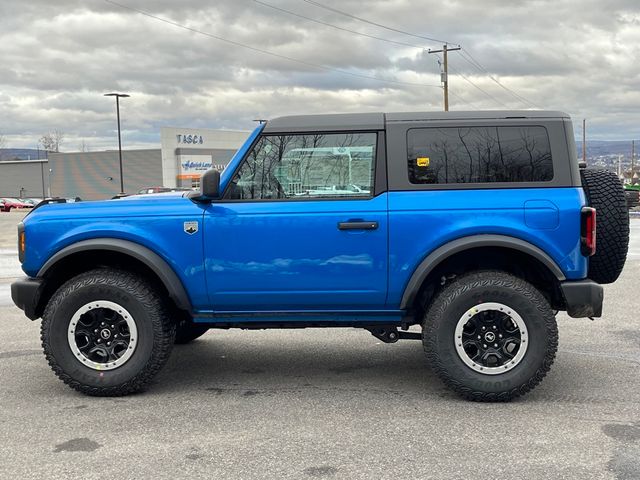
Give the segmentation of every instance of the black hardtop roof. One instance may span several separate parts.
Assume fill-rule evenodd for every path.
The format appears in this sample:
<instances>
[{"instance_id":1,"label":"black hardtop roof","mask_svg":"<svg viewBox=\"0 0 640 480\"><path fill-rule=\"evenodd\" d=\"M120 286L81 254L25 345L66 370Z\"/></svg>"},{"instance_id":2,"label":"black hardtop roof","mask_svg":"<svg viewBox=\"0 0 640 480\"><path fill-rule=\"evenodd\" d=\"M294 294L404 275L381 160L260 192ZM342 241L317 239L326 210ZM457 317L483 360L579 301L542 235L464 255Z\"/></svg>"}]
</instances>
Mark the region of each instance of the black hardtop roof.
<instances>
[{"instance_id":1,"label":"black hardtop roof","mask_svg":"<svg viewBox=\"0 0 640 480\"><path fill-rule=\"evenodd\" d=\"M473 120L523 118L527 119L544 118L570 118L568 114L558 111L526 110L490 110L488 111L414 112L380 113L321 114L288 116L278 117L268 121L264 129L264 133L283 132L358 130L379 130L384 129L385 123L400 122L446 120Z\"/></svg>"}]
</instances>

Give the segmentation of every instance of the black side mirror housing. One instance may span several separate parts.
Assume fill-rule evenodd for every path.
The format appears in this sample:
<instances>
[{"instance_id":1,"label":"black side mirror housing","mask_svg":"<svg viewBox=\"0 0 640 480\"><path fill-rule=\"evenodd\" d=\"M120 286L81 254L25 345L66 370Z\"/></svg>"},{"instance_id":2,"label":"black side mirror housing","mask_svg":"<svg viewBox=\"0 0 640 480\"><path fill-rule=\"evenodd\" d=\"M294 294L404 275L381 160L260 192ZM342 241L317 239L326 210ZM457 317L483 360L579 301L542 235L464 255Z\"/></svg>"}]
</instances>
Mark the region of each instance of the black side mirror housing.
<instances>
[{"instance_id":1,"label":"black side mirror housing","mask_svg":"<svg viewBox=\"0 0 640 480\"><path fill-rule=\"evenodd\" d=\"M219 197L220 193L219 191L220 187L220 173L217 169L213 169L213 168L208 170L202 175L201 180L201 195L206 198L210 199L214 199Z\"/></svg>"},{"instance_id":2,"label":"black side mirror housing","mask_svg":"<svg viewBox=\"0 0 640 480\"><path fill-rule=\"evenodd\" d=\"M198 202L210 202L211 200L219 198L220 194L220 172L213 168L206 171L202 176L200 182L200 192L190 192L187 196L192 200Z\"/></svg>"}]
</instances>

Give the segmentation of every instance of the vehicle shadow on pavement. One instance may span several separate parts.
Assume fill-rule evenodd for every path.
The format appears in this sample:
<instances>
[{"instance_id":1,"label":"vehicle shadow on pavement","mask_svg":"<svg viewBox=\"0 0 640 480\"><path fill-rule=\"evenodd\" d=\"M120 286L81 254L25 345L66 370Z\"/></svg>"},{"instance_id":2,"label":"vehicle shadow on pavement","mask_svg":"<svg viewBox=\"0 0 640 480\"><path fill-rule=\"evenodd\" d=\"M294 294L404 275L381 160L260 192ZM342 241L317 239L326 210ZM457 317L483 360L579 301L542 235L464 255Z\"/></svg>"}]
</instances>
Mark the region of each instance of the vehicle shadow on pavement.
<instances>
[{"instance_id":1,"label":"vehicle shadow on pavement","mask_svg":"<svg viewBox=\"0 0 640 480\"><path fill-rule=\"evenodd\" d=\"M216 395L234 395L240 397L260 395L272 396L295 393L304 396L306 392L327 392L359 394L379 394L410 398L429 398L438 400L467 402L445 387L429 366L420 341L400 341L395 344L384 344L362 331L333 329L330 333L314 331L266 331L250 332L213 330L189 345L177 345L168 364L158 376L149 390L148 394L191 393L206 391ZM543 382L525 396L514 399L512 403L558 402L565 404L616 404L633 398L634 387L623 382L636 367L626 359L619 359L615 369L602 367L602 358L566 350L561 348L552 369ZM613 381L623 390L629 389L629 397L619 397L604 386Z\"/></svg>"},{"instance_id":2,"label":"vehicle shadow on pavement","mask_svg":"<svg viewBox=\"0 0 640 480\"><path fill-rule=\"evenodd\" d=\"M155 381L151 391L157 393L175 391L206 390L218 394L237 391L247 397L259 392L272 394L310 389L362 391L377 391L394 394L430 395L457 399L455 394L449 392L430 369L419 341L401 341L395 344L384 344L365 332L351 331L341 335L339 330L328 335L298 331L285 333L289 340L283 343L282 332L222 332L213 329L200 339L188 345L176 345L169 362Z\"/></svg>"}]
</instances>

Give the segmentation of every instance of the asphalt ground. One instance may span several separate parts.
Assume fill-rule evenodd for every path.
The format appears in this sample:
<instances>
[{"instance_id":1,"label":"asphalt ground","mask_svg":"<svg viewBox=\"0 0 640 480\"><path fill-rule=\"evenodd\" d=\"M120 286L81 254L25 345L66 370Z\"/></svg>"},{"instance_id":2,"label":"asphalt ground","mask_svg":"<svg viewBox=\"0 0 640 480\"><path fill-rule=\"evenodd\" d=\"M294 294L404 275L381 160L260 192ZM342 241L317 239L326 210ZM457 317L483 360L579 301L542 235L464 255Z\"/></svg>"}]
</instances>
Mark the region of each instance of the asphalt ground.
<instances>
[{"instance_id":1,"label":"asphalt ground","mask_svg":"<svg viewBox=\"0 0 640 480\"><path fill-rule=\"evenodd\" d=\"M446 389L429 369L419 341L402 341L387 346L365 332L354 329L334 329L251 331L211 331L190 345L176 347L168 364L146 393L115 399L86 397L68 388L52 374L40 349L39 322L31 322L10 302L8 284L20 273L15 252L15 225L21 217L20 213L0 214L0 478L96 478L219 478L428 479L497 478L640 479L640 322L638 315L640 264L640 220L632 220L632 246L623 275L617 283L605 287L605 315L595 321L571 319L559 313L560 347L554 366L541 385L526 396L506 404L480 404L464 401Z\"/></svg>"}]
</instances>

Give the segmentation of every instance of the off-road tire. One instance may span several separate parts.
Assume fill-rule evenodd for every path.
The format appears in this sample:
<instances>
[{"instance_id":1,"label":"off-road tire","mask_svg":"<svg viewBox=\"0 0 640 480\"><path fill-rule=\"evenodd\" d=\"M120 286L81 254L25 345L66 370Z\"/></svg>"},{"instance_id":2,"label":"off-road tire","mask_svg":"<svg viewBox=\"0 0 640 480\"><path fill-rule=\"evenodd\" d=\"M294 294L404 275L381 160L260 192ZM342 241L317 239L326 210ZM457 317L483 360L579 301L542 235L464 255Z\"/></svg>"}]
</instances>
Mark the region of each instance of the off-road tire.
<instances>
[{"instance_id":1,"label":"off-road tire","mask_svg":"<svg viewBox=\"0 0 640 480\"><path fill-rule=\"evenodd\" d=\"M588 205L596 209L597 220L596 245L596 253L589 258L588 277L598 283L603 284L613 283L619 276L624 266L627 254L629 241L629 215L624 190L616 174L607 170L595 169L581 169L582 183Z\"/></svg>"},{"instance_id":2,"label":"off-road tire","mask_svg":"<svg viewBox=\"0 0 640 480\"><path fill-rule=\"evenodd\" d=\"M510 274L498 271L480 271L458 277L438 293L425 314L423 325L423 346L433 369L446 385L465 398L474 401L508 401L529 391L539 384L549 370L555 358L558 345L558 332L555 318L548 302L538 290L527 282ZM527 327L529 344L522 359L513 369L494 375L481 374L465 364L456 350L455 341L455 330L458 320L473 307L484 302L497 302L508 306L518 312Z\"/></svg>"},{"instance_id":3,"label":"off-road tire","mask_svg":"<svg viewBox=\"0 0 640 480\"><path fill-rule=\"evenodd\" d=\"M194 324L190 318L185 315L177 324L176 329L175 344L185 344L189 343L205 334L209 329L208 327L196 324Z\"/></svg>"},{"instance_id":4,"label":"off-road tire","mask_svg":"<svg viewBox=\"0 0 640 480\"><path fill-rule=\"evenodd\" d=\"M170 318L162 299L144 278L126 271L110 269L95 269L79 275L66 282L54 293L45 310L41 327L41 341L47 361L56 375L70 387L85 394L95 396L122 396L143 390L166 363L174 344L175 324ZM84 365L74 355L69 344L67 333L72 316L82 305L99 300L111 301L123 306L131 314L137 329L137 345L131 356L123 365L111 370L100 371Z\"/></svg>"}]
</instances>

